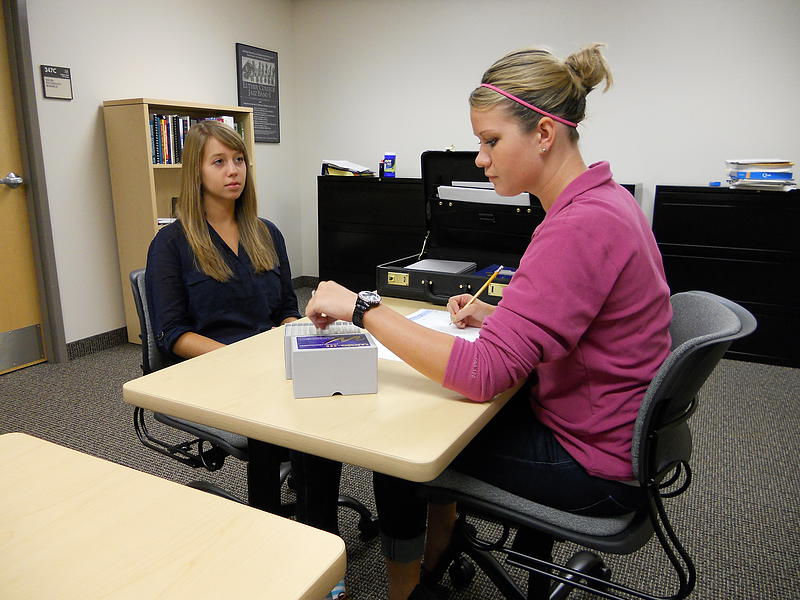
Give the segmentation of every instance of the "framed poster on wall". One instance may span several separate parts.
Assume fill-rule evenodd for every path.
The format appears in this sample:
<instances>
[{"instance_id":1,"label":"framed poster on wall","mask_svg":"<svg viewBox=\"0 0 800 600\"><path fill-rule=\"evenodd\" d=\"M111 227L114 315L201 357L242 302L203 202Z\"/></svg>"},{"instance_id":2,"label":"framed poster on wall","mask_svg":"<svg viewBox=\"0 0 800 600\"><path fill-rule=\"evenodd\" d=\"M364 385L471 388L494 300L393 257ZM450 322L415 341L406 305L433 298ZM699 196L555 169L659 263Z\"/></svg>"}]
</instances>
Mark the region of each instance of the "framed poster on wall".
<instances>
[{"instance_id":1,"label":"framed poster on wall","mask_svg":"<svg viewBox=\"0 0 800 600\"><path fill-rule=\"evenodd\" d=\"M252 108L256 142L280 143L279 93L278 56L276 52L237 43L236 48L238 99L239 106Z\"/></svg>"}]
</instances>

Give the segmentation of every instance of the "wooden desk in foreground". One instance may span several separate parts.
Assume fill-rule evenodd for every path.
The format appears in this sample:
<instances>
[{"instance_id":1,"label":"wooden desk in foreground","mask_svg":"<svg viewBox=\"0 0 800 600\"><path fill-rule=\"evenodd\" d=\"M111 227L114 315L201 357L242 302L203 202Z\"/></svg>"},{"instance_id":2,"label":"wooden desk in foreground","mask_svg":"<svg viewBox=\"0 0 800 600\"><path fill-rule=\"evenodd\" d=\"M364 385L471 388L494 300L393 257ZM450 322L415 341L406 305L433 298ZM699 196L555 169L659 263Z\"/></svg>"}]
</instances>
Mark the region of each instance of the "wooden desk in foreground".
<instances>
[{"instance_id":1,"label":"wooden desk in foreground","mask_svg":"<svg viewBox=\"0 0 800 600\"><path fill-rule=\"evenodd\" d=\"M378 359L378 394L298 399L293 398L292 382L285 379L282 328L277 328L210 353L131 381L123 385L123 399L130 404L215 427L251 438L378 471L413 481L430 481L440 474L471 439L496 413L514 392L508 391L487 403L474 403L426 378L404 363ZM385 303L405 314L430 306L419 302L386 298Z\"/></svg>"},{"instance_id":2,"label":"wooden desk in foreground","mask_svg":"<svg viewBox=\"0 0 800 600\"><path fill-rule=\"evenodd\" d=\"M280 517L20 433L0 435L0 476L3 490L0 496L0 594L4 600L18 599L167 598L171 600L228 597L263 597L320 600L346 572L345 546L340 538Z\"/></svg>"}]
</instances>

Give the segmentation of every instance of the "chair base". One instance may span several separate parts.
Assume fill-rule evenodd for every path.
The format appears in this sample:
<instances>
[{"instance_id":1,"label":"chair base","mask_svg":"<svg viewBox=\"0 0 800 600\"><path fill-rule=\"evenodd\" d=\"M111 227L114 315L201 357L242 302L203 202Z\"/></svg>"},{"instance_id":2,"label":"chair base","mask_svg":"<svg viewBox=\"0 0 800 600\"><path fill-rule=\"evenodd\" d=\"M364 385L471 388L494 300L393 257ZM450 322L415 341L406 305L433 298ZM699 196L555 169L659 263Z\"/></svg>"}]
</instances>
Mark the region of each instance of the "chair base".
<instances>
[{"instance_id":1,"label":"chair base","mask_svg":"<svg viewBox=\"0 0 800 600\"><path fill-rule=\"evenodd\" d=\"M133 416L135 431L139 439L143 445L163 455L194 468L202 468L212 472L221 468L224 464L225 459L229 454L212 443L198 438L176 443L168 443L158 438L150 432L146 421L144 408L135 407ZM207 444L209 449L205 449Z\"/></svg>"},{"instance_id":2,"label":"chair base","mask_svg":"<svg viewBox=\"0 0 800 600\"><path fill-rule=\"evenodd\" d=\"M247 503L243 500L212 483L204 480L197 480L185 484L189 487L208 493L242 504L247 505Z\"/></svg>"},{"instance_id":3,"label":"chair base","mask_svg":"<svg viewBox=\"0 0 800 600\"><path fill-rule=\"evenodd\" d=\"M475 574L475 566L484 572L504 597L511 600L565 600L574 589L580 589L593 595L611 600L682 600L692 591L693 584L683 585L673 596L659 596L616 583L611 580L612 573L598 554L587 550L578 551L563 565L556 564L542 558L521 553L508 544L511 528L505 524L499 540L490 541L479 538L475 527L467 522L465 512L459 512L450 545L443 555L436 570L422 574L425 585L432 586L439 582L447 570L451 583L456 590L466 589ZM506 564L528 571L528 585L526 591L514 580L494 553L504 554Z\"/></svg>"},{"instance_id":4,"label":"chair base","mask_svg":"<svg viewBox=\"0 0 800 600\"><path fill-rule=\"evenodd\" d=\"M379 533L378 522L378 518L370 513L368 509L359 501L349 496L343 495L339 495L337 501L337 506L348 508L358 513L359 517L358 527L360 532L360 539L363 541L368 541L376 537Z\"/></svg>"},{"instance_id":5,"label":"chair base","mask_svg":"<svg viewBox=\"0 0 800 600\"><path fill-rule=\"evenodd\" d=\"M610 581L611 577L611 571L605 564L601 557L594 553L587 551L579 551L570 558L566 565L566 567L577 572L593 576L605 581ZM563 582L559 582L555 584L550 593L549 600L563 600L576 588ZM567 574L564 578L574 581L580 577L572 574ZM598 589L604 590L605 586L598 586Z\"/></svg>"}]
</instances>

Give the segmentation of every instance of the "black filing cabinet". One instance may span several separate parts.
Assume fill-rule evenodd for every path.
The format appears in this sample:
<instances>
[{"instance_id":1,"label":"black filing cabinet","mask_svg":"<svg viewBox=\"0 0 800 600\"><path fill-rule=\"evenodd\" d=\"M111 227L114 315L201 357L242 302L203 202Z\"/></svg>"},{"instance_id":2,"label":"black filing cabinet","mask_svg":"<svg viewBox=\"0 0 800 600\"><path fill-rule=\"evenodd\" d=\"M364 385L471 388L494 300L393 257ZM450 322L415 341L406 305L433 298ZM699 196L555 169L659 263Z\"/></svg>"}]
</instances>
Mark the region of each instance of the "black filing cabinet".
<instances>
[{"instance_id":1,"label":"black filing cabinet","mask_svg":"<svg viewBox=\"0 0 800 600\"><path fill-rule=\"evenodd\" d=\"M421 179L410 178L380 178L374 177L318 176L318 226L319 276L321 280L334 280L355 291L376 289L376 266L397 258L420 252L426 234L425 201Z\"/></svg>"},{"instance_id":2,"label":"black filing cabinet","mask_svg":"<svg viewBox=\"0 0 800 600\"><path fill-rule=\"evenodd\" d=\"M751 311L758 321L758 328L752 335L733 344L726 357L772 364L800 367L800 303L798 299L800 272L800 190L785 192L704 187L656 186L653 230L663 257L668 282L672 293L690 290L704 290L729 298Z\"/></svg>"}]
</instances>

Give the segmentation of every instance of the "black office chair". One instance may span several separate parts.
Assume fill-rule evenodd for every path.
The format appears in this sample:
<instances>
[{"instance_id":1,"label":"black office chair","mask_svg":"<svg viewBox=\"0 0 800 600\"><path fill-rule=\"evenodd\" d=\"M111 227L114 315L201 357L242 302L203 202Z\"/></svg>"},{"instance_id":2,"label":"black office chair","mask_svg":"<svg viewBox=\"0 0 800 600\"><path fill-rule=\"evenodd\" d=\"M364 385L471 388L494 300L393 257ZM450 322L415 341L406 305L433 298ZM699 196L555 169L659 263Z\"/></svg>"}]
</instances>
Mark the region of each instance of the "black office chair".
<instances>
[{"instance_id":1,"label":"black office chair","mask_svg":"<svg viewBox=\"0 0 800 600\"><path fill-rule=\"evenodd\" d=\"M165 425L194 437L176 443L163 440L153 434L148 426L147 411L139 407L134 408L134 426L138 437L145 446L193 468L203 468L212 472L221 468L228 455L248 463L248 502L244 502L232 494L207 481L194 481L187 485L242 503L256 505L263 494L258 487L264 482L255 482L262 476L251 471L250 448L246 437L204 425L156 412L152 412L152 418ZM178 362L163 353L155 342L145 291L145 269L138 269L129 274L135 304L140 323L142 348L142 371L145 375ZM377 536L377 520L361 502L349 496L339 495L338 504L356 511L359 515L359 529L364 540ZM271 446L269 451L278 452L287 459L280 464L280 487L288 479L291 487L291 463L288 459L288 451ZM294 502L280 505L279 514L286 516L293 515L295 510Z\"/></svg>"},{"instance_id":2,"label":"black office chair","mask_svg":"<svg viewBox=\"0 0 800 600\"><path fill-rule=\"evenodd\" d=\"M647 497L646 507L636 512L612 518L598 518L575 515L532 502L473 478L449 470L423 488L421 493L433 502L457 502L459 513L452 544L431 579L437 581L448 567L454 587L466 587L474 574L474 566L461 555L466 555L483 570L507 598L522 599L531 598L532 580L545 577L551 580L549 599L563 599L576 587L605 598L623 600L631 598L680 600L690 594L695 585L696 573L691 557L681 544L667 516L662 499L677 496L687 489L691 481L690 457L692 448L688 419L696 409L698 392L733 340L748 336L756 328L756 320L746 309L724 298L706 292L692 291L673 295L671 301L674 313L671 325L672 350L649 386L636 419L632 449L634 474ZM654 595L612 582L611 573L599 555L587 550L579 551L563 566L520 553L514 544L508 544L512 528L542 533L558 541L568 541L594 550L616 554L630 554L644 546L655 533L678 577L678 590L669 597ZM506 556L506 562L529 572L529 593L525 594L490 552L498 552ZM470 515L500 524L503 531L496 540L481 539L466 517Z\"/></svg>"}]
</instances>

